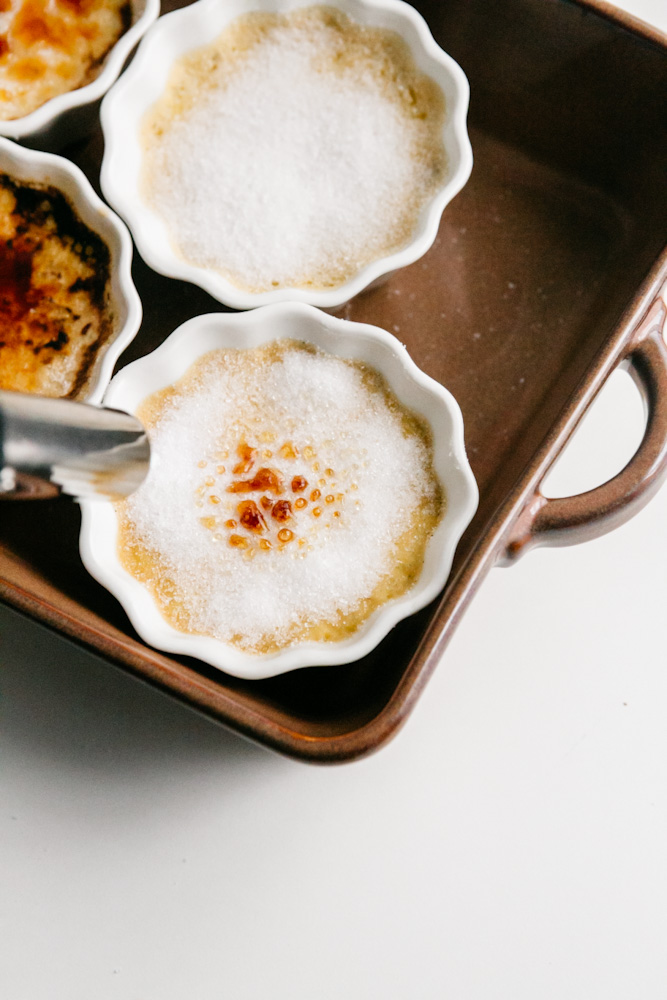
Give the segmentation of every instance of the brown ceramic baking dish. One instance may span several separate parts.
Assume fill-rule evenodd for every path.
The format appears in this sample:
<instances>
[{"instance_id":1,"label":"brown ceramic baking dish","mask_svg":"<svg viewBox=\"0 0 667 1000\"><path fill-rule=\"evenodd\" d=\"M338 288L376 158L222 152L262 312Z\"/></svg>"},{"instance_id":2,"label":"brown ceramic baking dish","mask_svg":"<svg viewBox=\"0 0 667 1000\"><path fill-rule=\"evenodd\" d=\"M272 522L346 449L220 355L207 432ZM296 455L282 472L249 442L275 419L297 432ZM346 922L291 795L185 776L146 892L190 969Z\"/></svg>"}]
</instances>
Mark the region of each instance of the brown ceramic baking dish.
<instances>
[{"instance_id":1,"label":"brown ceramic baking dish","mask_svg":"<svg viewBox=\"0 0 667 1000\"><path fill-rule=\"evenodd\" d=\"M3 505L0 520L0 596L7 603L245 735L287 755L317 762L348 761L381 747L403 723L443 653L456 622L491 565L512 559L535 543L564 544L593 536L626 519L651 496L667 467L667 357L661 333L665 310L658 295L667 280L667 38L603 3L566 0L416 0L438 41L462 65L471 83L470 129L476 163L469 184L446 210L436 245L425 258L345 308L344 316L381 325L404 341L417 364L453 391L463 411L469 457L480 488L480 508L459 547L449 583L437 602L397 627L369 657L345 667L309 668L263 682L243 682L195 661L165 656L139 641L118 603L86 574L78 558L79 510L66 500ZM648 423L643 442L626 469L606 485L574 499L544 500L539 484L610 371L629 361L648 402ZM134 277L144 303L145 324L123 361L150 351L185 318L221 307L199 289L158 276L137 260ZM101 135L67 152L97 182L101 149Z\"/></svg>"}]
</instances>

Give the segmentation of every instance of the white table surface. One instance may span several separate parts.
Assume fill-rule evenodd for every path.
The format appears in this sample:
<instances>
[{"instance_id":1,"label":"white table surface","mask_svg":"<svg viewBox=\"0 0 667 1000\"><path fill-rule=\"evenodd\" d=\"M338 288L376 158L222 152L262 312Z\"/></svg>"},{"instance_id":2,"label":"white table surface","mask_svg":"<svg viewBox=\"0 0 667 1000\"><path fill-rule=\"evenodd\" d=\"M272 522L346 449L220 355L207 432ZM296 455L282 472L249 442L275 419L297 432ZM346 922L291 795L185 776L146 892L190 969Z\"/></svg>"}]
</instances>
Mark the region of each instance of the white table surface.
<instances>
[{"instance_id":1,"label":"white table surface","mask_svg":"<svg viewBox=\"0 0 667 1000\"><path fill-rule=\"evenodd\" d=\"M401 735L371 759L332 769L307 767L259 749L0 607L1 716L0 725L0 996L6 1000L528 1000L665 1000L667 987L667 488L635 520L604 539L575 548L533 552L511 569L492 571L461 623L444 660ZM587 489L616 471L632 452L642 432L641 406L628 376L616 373L552 479L553 494ZM667 31L667 0L625 0L622 6Z\"/></svg>"}]
</instances>

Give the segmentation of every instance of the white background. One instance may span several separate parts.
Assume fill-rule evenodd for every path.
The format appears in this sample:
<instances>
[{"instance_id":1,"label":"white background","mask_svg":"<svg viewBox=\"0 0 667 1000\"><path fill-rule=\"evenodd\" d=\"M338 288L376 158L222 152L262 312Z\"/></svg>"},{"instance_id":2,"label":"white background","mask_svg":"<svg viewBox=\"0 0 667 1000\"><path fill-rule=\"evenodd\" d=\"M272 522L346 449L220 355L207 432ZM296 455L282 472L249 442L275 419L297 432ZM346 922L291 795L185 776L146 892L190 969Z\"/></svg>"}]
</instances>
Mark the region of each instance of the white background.
<instances>
[{"instance_id":1,"label":"white background","mask_svg":"<svg viewBox=\"0 0 667 1000\"><path fill-rule=\"evenodd\" d=\"M665 1000L667 991L667 487L642 514L607 538L575 548L533 552L512 569L493 570L466 614L439 669L402 733L372 759L333 769L307 767L256 748L7 610L0 609L2 709L0 740L0 996L5 1000L560 1000ZM642 435L642 407L627 375L615 374L551 481L553 494L589 488L621 467ZM667 0L628 0L622 5L667 31Z\"/></svg>"}]
</instances>

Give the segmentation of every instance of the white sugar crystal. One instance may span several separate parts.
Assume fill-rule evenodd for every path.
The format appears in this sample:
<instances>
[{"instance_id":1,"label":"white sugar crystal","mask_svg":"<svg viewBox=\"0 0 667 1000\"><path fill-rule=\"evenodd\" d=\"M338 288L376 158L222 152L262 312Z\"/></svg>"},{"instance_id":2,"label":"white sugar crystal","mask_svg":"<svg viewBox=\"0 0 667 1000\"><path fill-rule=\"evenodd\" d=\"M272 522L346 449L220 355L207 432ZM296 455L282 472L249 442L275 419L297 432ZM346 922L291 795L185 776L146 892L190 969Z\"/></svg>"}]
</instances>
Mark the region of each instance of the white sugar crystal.
<instances>
[{"instance_id":1,"label":"white sugar crystal","mask_svg":"<svg viewBox=\"0 0 667 1000\"><path fill-rule=\"evenodd\" d=\"M339 284L371 261L384 256L410 241L423 203L431 193L443 164L438 132L430 157L424 154L425 121L409 114L380 74L363 65L351 72L335 71L332 57L341 35L315 23L306 31L288 24L274 30L217 86L201 92L192 108L168 122L162 134L148 141L145 173L147 197L166 223L179 253L189 261L225 274L234 283L249 290L267 290L273 287Z\"/></svg>"},{"instance_id":2,"label":"white sugar crystal","mask_svg":"<svg viewBox=\"0 0 667 1000\"><path fill-rule=\"evenodd\" d=\"M361 369L335 357L293 348L263 364L248 365L243 352L216 352L199 361L195 377L171 400L151 431L152 467L144 485L124 504L124 514L143 543L161 556L162 570L171 574L194 629L228 642L240 637L247 646L266 636L288 636L295 625L335 619L355 609L392 569L396 542L425 498L432 500L438 488L430 469L429 451L420 433L406 433L400 412L377 387L371 388ZM327 506L322 486L321 518L312 516L313 503L295 513L288 526L296 535L290 544L256 551L253 558L229 544L229 530L213 531L202 524L201 517L214 516L220 524L236 515L237 502L259 494L232 494L226 490L233 480L234 450L243 437L254 447L268 429L276 435L272 458L256 462L279 470L289 485L293 476L304 476L310 484L302 496L308 496L326 470L334 470L332 493L344 499ZM298 446L298 458L284 459L278 451L283 440ZM232 452L221 474L221 449L226 443ZM209 495L220 497L220 504L210 504ZM200 491L207 478L215 484ZM295 503L289 487L284 495Z\"/></svg>"}]
</instances>

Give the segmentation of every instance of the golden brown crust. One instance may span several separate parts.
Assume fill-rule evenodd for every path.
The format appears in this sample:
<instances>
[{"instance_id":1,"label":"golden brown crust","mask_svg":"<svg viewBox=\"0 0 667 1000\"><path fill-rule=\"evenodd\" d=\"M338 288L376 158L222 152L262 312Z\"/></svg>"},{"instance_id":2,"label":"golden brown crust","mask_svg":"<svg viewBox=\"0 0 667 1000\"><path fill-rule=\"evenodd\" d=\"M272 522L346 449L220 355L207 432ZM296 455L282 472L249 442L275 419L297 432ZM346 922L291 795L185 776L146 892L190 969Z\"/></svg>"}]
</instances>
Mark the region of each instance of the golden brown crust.
<instances>
[{"instance_id":1,"label":"golden brown crust","mask_svg":"<svg viewBox=\"0 0 667 1000\"><path fill-rule=\"evenodd\" d=\"M6 175L0 175L0 388L52 396L76 395L84 384L97 351L110 332L111 320L107 304L110 254L104 242L83 224L63 195L54 189L18 184Z\"/></svg>"},{"instance_id":2,"label":"golden brown crust","mask_svg":"<svg viewBox=\"0 0 667 1000\"><path fill-rule=\"evenodd\" d=\"M54 97L86 85L94 79L105 56L131 23L132 12L129 0L0 0L0 120L12 120L29 114Z\"/></svg>"}]
</instances>

